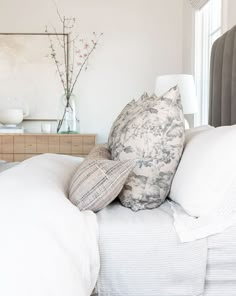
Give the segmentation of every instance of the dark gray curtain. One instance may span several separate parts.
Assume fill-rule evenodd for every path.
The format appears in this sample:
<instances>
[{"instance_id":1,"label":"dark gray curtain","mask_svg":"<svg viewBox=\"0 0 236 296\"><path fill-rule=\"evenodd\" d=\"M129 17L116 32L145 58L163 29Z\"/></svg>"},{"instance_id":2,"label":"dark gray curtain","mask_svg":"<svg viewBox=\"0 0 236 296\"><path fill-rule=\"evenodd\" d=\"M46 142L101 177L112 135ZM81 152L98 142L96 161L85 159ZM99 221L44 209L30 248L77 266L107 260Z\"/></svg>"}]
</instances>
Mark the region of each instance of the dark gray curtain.
<instances>
[{"instance_id":1,"label":"dark gray curtain","mask_svg":"<svg viewBox=\"0 0 236 296\"><path fill-rule=\"evenodd\" d=\"M236 124L236 26L235 26L214 42L211 55L210 85L209 112L209 124L215 126L231 125Z\"/></svg>"}]
</instances>

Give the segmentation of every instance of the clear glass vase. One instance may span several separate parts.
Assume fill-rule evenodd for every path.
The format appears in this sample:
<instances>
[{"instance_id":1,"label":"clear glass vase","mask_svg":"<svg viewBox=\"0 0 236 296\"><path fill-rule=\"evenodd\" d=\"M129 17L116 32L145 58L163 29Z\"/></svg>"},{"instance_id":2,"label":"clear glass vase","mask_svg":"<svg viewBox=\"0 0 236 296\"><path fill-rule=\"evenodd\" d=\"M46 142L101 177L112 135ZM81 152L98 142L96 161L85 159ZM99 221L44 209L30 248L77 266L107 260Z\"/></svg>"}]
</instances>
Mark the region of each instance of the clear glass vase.
<instances>
[{"instance_id":1,"label":"clear glass vase","mask_svg":"<svg viewBox=\"0 0 236 296\"><path fill-rule=\"evenodd\" d=\"M77 117L76 102L76 97L72 94L68 100L64 94L62 97L60 107L58 111L57 132L57 133L64 134L72 134L79 133L79 121Z\"/></svg>"}]
</instances>

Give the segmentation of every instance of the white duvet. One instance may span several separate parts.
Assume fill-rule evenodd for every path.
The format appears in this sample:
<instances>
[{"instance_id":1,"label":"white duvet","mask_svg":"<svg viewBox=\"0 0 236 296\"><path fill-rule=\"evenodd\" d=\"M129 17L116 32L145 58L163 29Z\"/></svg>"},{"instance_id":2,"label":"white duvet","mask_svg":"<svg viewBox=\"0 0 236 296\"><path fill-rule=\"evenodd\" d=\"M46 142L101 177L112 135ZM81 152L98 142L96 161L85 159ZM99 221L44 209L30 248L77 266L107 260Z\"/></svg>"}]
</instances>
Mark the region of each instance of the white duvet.
<instances>
[{"instance_id":1,"label":"white duvet","mask_svg":"<svg viewBox=\"0 0 236 296\"><path fill-rule=\"evenodd\" d=\"M66 197L68 184L81 159L65 156L47 154L32 158L11 169L0 174L0 296L89 296L94 288L97 279L99 268L98 235L98 229L95 215L91 212L80 212Z\"/></svg>"}]
</instances>

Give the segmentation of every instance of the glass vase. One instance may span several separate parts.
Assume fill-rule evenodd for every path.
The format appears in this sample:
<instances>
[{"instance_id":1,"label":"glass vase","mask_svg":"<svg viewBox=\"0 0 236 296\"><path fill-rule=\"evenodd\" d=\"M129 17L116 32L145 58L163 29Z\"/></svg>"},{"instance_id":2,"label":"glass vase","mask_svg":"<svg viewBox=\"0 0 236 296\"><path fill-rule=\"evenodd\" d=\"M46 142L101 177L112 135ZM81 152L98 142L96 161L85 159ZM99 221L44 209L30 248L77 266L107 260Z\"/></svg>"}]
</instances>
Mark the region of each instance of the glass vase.
<instances>
[{"instance_id":1,"label":"glass vase","mask_svg":"<svg viewBox=\"0 0 236 296\"><path fill-rule=\"evenodd\" d=\"M64 94L62 97L59 110L58 112L57 133L64 134L75 134L79 133L79 121L77 117L76 102L76 97L72 94L68 100Z\"/></svg>"}]
</instances>

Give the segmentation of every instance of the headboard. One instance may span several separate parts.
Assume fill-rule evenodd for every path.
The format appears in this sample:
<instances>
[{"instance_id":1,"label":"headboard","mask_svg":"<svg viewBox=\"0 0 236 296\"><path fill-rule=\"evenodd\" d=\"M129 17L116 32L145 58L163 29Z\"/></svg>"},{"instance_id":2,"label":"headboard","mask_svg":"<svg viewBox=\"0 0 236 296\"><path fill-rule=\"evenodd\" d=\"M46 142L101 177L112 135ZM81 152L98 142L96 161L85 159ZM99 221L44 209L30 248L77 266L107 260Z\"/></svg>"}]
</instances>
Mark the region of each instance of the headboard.
<instances>
[{"instance_id":1,"label":"headboard","mask_svg":"<svg viewBox=\"0 0 236 296\"><path fill-rule=\"evenodd\" d=\"M236 124L236 26L235 26L214 42L212 49L211 57L210 76L210 87L209 110L209 124L215 126L231 125Z\"/></svg>"}]
</instances>

